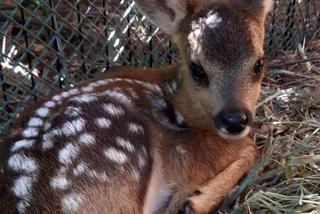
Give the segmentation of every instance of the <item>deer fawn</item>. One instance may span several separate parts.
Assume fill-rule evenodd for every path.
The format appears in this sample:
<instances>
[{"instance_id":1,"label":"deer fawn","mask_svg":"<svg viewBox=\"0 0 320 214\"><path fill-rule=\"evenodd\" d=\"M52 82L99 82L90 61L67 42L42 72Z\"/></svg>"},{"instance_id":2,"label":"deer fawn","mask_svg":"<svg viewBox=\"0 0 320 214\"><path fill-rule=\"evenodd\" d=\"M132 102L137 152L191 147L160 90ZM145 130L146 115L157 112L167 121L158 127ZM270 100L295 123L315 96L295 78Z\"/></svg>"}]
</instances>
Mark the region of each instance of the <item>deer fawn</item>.
<instances>
[{"instance_id":1,"label":"deer fawn","mask_svg":"<svg viewBox=\"0 0 320 214\"><path fill-rule=\"evenodd\" d=\"M260 84L264 74L263 53L264 25L266 16L272 6L272 0L169 0L135 0L138 5L148 18L170 35L180 49L181 61L179 65L157 69L122 68L96 79L83 82L76 87L57 92L28 108L19 116L10 134L1 146L0 177L0 213L132 213L136 214L169 213L208 213L214 210L255 162L257 152L253 141L247 136L260 90Z\"/></svg>"}]
</instances>

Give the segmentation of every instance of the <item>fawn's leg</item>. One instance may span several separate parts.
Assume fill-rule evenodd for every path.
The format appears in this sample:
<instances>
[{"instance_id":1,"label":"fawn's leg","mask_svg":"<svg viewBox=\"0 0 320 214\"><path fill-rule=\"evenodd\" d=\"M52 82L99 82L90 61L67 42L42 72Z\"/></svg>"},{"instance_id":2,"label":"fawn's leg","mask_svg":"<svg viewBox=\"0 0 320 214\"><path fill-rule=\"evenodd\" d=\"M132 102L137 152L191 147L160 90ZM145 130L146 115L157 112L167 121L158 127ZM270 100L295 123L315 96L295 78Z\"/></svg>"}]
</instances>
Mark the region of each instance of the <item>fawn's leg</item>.
<instances>
[{"instance_id":1,"label":"fawn's leg","mask_svg":"<svg viewBox=\"0 0 320 214\"><path fill-rule=\"evenodd\" d=\"M232 163L223 171L214 178L198 189L197 193L187 199L187 202L184 208L184 213L190 213L203 214L208 213L212 211L219 206L220 203L228 194L234 187L247 171L252 167L255 162L256 158L256 151L254 147L249 147L241 152L240 158Z\"/></svg>"}]
</instances>

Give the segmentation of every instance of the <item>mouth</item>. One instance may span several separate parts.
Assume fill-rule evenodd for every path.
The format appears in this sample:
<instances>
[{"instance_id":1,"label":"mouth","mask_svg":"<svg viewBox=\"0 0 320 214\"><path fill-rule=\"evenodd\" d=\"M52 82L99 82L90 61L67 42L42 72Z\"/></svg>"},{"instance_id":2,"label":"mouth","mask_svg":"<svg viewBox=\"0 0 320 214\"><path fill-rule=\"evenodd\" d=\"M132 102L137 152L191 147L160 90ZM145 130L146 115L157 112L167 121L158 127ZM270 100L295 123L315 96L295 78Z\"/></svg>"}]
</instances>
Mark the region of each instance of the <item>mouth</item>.
<instances>
[{"instance_id":1,"label":"mouth","mask_svg":"<svg viewBox=\"0 0 320 214\"><path fill-rule=\"evenodd\" d=\"M222 138L230 140L235 140L240 139L247 136L251 130L251 127L250 126L246 126L243 131L236 133L229 132L226 128L222 127L223 128L218 129L218 133Z\"/></svg>"}]
</instances>

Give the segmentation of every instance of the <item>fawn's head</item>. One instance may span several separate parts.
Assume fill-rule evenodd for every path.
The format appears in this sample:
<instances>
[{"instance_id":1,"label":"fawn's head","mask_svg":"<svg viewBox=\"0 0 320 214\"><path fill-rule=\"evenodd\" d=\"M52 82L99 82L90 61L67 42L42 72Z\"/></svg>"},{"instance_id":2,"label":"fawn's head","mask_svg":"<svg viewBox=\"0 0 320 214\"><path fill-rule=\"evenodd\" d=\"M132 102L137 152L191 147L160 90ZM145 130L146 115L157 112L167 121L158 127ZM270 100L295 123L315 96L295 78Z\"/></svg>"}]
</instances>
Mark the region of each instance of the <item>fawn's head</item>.
<instances>
[{"instance_id":1,"label":"fawn's head","mask_svg":"<svg viewBox=\"0 0 320 214\"><path fill-rule=\"evenodd\" d=\"M204 0L200 1L192 0L156 0L144 1L136 0L143 12L158 26L171 36L173 40L179 47L182 60L182 82L186 87L189 95L193 97L192 101L201 107L201 112L196 112L211 119L221 136L227 138L239 138L245 136L249 131L256 104L260 91L260 86L264 73L263 53L264 25L265 19L272 6L272 0Z\"/></svg>"}]
</instances>

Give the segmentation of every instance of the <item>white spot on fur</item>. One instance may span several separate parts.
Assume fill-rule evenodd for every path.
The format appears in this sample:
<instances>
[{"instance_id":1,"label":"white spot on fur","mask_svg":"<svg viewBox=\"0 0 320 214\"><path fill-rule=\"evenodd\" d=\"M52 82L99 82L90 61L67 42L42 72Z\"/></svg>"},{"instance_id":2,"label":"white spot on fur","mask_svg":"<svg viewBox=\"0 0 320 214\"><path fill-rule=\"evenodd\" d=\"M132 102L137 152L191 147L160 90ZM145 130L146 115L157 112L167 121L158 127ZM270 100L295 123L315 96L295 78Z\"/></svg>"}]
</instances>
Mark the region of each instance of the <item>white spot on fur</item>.
<instances>
[{"instance_id":1,"label":"white spot on fur","mask_svg":"<svg viewBox=\"0 0 320 214\"><path fill-rule=\"evenodd\" d=\"M183 117L180 113L181 112L175 111L176 120L178 125L182 125L184 122L185 121Z\"/></svg>"},{"instance_id":2,"label":"white spot on fur","mask_svg":"<svg viewBox=\"0 0 320 214\"><path fill-rule=\"evenodd\" d=\"M108 81L104 80L98 80L97 83L98 84L101 86L104 85L108 84Z\"/></svg>"},{"instance_id":3,"label":"white spot on fur","mask_svg":"<svg viewBox=\"0 0 320 214\"><path fill-rule=\"evenodd\" d=\"M132 169L131 175L136 182L139 182L140 180L140 174L138 170L134 168L135 169Z\"/></svg>"},{"instance_id":4,"label":"white spot on fur","mask_svg":"<svg viewBox=\"0 0 320 214\"><path fill-rule=\"evenodd\" d=\"M161 110L167 108L167 102L163 99L153 99L152 101L152 105L158 109Z\"/></svg>"},{"instance_id":5,"label":"white spot on fur","mask_svg":"<svg viewBox=\"0 0 320 214\"><path fill-rule=\"evenodd\" d=\"M135 148L134 147L130 142L131 141L126 140L121 137L116 137L115 140L118 145L130 152L134 152Z\"/></svg>"},{"instance_id":6,"label":"white spot on fur","mask_svg":"<svg viewBox=\"0 0 320 214\"><path fill-rule=\"evenodd\" d=\"M27 201L23 200L21 201L16 205L18 212L18 213L22 214L25 213L27 208L30 207L30 203Z\"/></svg>"},{"instance_id":7,"label":"white spot on fur","mask_svg":"<svg viewBox=\"0 0 320 214\"><path fill-rule=\"evenodd\" d=\"M80 150L79 146L68 143L64 148L60 150L58 156L59 162L64 164L67 165L71 163L79 153L80 151Z\"/></svg>"},{"instance_id":8,"label":"white spot on fur","mask_svg":"<svg viewBox=\"0 0 320 214\"><path fill-rule=\"evenodd\" d=\"M73 173L75 176L78 176L86 172L87 170L88 172L88 168L87 164L82 161L74 168Z\"/></svg>"},{"instance_id":9,"label":"white spot on fur","mask_svg":"<svg viewBox=\"0 0 320 214\"><path fill-rule=\"evenodd\" d=\"M128 127L129 131L135 133L139 133L143 134L144 133L144 129L143 126L140 125L132 122L131 121L128 125Z\"/></svg>"},{"instance_id":10,"label":"white spot on fur","mask_svg":"<svg viewBox=\"0 0 320 214\"><path fill-rule=\"evenodd\" d=\"M207 26L211 28L215 28L222 20L218 15L219 14L212 12L214 11L210 11L207 15L207 17L201 17L197 20L196 21L192 21L191 26L191 31L188 36L188 40L190 44L192 52L192 56L191 54L192 59L196 59L196 56L200 54L202 47L201 48L202 42L203 32L206 27Z\"/></svg>"},{"instance_id":11,"label":"white spot on fur","mask_svg":"<svg viewBox=\"0 0 320 214\"><path fill-rule=\"evenodd\" d=\"M53 101L48 101L44 103L44 106L47 108L51 108L55 107L55 102Z\"/></svg>"},{"instance_id":12,"label":"white spot on fur","mask_svg":"<svg viewBox=\"0 0 320 214\"><path fill-rule=\"evenodd\" d=\"M57 102L61 101L62 98L61 95L58 94L58 95L53 96L52 99L53 100Z\"/></svg>"},{"instance_id":13,"label":"white spot on fur","mask_svg":"<svg viewBox=\"0 0 320 214\"><path fill-rule=\"evenodd\" d=\"M31 177L27 176L22 176L14 180L12 189L11 189L15 195L16 196L20 198L24 198L25 199L29 198L32 190L32 184L33 180Z\"/></svg>"},{"instance_id":14,"label":"white spot on fur","mask_svg":"<svg viewBox=\"0 0 320 214\"><path fill-rule=\"evenodd\" d=\"M113 116L120 116L125 114L123 113L125 113L123 108L119 106L113 105L115 104L109 103L111 104L105 104L103 105L103 109L109 114Z\"/></svg>"},{"instance_id":15,"label":"white spot on fur","mask_svg":"<svg viewBox=\"0 0 320 214\"><path fill-rule=\"evenodd\" d=\"M111 160L120 164L123 164L128 161L128 156L127 158L126 154L121 151L117 150L116 149L111 147L104 151L105 156L110 160Z\"/></svg>"},{"instance_id":16,"label":"white spot on fur","mask_svg":"<svg viewBox=\"0 0 320 214\"><path fill-rule=\"evenodd\" d=\"M39 129L38 128L30 127L28 128L26 128L22 133L23 137L27 138L36 137L37 137L39 133Z\"/></svg>"},{"instance_id":17,"label":"white spot on fur","mask_svg":"<svg viewBox=\"0 0 320 214\"><path fill-rule=\"evenodd\" d=\"M67 92L62 92L61 95L63 98L66 98L70 96L71 95Z\"/></svg>"},{"instance_id":18,"label":"white spot on fur","mask_svg":"<svg viewBox=\"0 0 320 214\"><path fill-rule=\"evenodd\" d=\"M69 116L74 117L78 116L80 115L82 111L81 112L81 108L73 106L68 106L65 111L64 113Z\"/></svg>"},{"instance_id":19,"label":"white spot on fur","mask_svg":"<svg viewBox=\"0 0 320 214\"><path fill-rule=\"evenodd\" d=\"M47 117L49 113L49 109L45 107L44 107L37 109L36 114L40 117Z\"/></svg>"},{"instance_id":20,"label":"white spot on fur","mask_svg":"<svg viewBox=\"0 0 320 214\"><path fill-rule=\"evenodd\" d=\"M46 131L50 129L51 127L51 123L47 122L45 122L44 127L45 132Z\"/></svg>"},{"instance_id":21,"label":"white spot on fur","mask_svg":"<svg viewBox=\"0 0 320 214\"><path fill-rule=\"evenodd\" d=\"M92 134L86 133L84 133L80 135L79 139L79 143L86 145L93 145L95 142L95 138Z\"/></svg>"},{"instance_id":22,"label":"white spot on fur","mask_svg":"<svg viewBox=\"0 0 320 214\"><path fill-rule=\"evenodd\" d=\"M85 126L85 121L81 118L80 118L73 120L65 123L64 125L63 123L62 130L63 134L65 134L67 136L78 134L79 132L83 131L83 130Z\"/></svg>"},{"instance_id":23,"label":"white spot on fur","mask_svg":"<svg viewBox=\"0 0 320 214\"><path fill-rule=\"evenodd\" d=\"M42 145L42 149L44 150L48 150L52 148L53 148L54 145L52 137L60 135L60 131L56 129L55 129L50 132L43 135L42 140L43 140Z\"/></svg>"},{"instance_id":24,"label":"white spot on fur","mask_svg":"<svg viewBox=\"0 0 320 214\"><path fill-rule=\"evenodd\" d=\"M131 96L135 99L139 99L139 97L135 90L133 88L129 88L127 89L130 95Z\"/></svg>"},{"instance_id":25,"label":"white spot on fur","mask_svg":"<svg viewBox=\"0 0 320 214\"><path fill-rule=\"evenodd\" d=\"M21 140L20 140L16 142L15 143L11 149L11 152L14 152L19 150L23 148L29 148L33 146L34 140L31 140L23 139Z\"/></svg>"},{"instance_id":26,"label":"white spot on fur","mask_svg":"<svg viewBox=\"0 0 320 214\"><path fill-rule=\"evenodd\" d=\"M71 99L80 103L89 103L94 101L97 100L97 97L91 94L84 94L77 97L73 97L75 98Z\"/></svg>"},{"instance_id":27,"label":"white spot on fur","mask_svg":"<svg viewBox=\"0 0 320 214\"><path fill-rule=\"evenodd\" d=\"M84 86L86 87L82 87L81 90L84 92L92 92L94 88L91 86Z\"/></svg>"},{"instance_id":28,"label":"white spot on fur","mask_svg":"<svg viewBox=\"0 0 320 214\"><path fill-rule=\"evenodd\" d=\"M70 89L68 92L71 96L74 95L78 94L79 93L81 92L77 89L75 87L74 89Z\"/></svg>"},{"instance_id":29,"label":"white spot on fur","mask_svg":"<svg viewBox=\"0 0 320 214\"><path fill-rule=\"evenodd\" d=\"M36 172L37 168L38 170L38 165L34 159L25 155L21 154L15 154L11 156L8 161L8 166L13 170L17 172L20 171L22 171L29 174Z\"/></svg>"},{"instance_id":30,"label":"white spot on fur","mask_svg":"<svg viewBox=\"0 0 320 214\"><path fill-rule=\"evenodd\" d=\"M140 154L138 154L138 164L141 170L146 164L146 161L144 157Z\"/></svg>"},{"instance_id":31,"label":"white spot on fur","mask_svg":"<svg viewBox=\"0 0 320 214\"><path fill-rule=\"evenodd\" d=\"M61 203L63 212L68 213L76 212L78 209L83 200L82 199L80 194L73 192L68 194L63 197Z\"/></svg>"},{"instance_id":32,"label":"white spot on fur","mask_svg":"<svg viewBox=\"0 0 320 214\"><path fill-rule=\"evenodd\" d=\"M57 189L64 190L68 188L70 186L70 182L68 181L66 177L60 175L60 176L53 177L50 181L50 184L53 189Z\"/></svg>"},{"instance_id":33,"label":"white spot on fur","mask_svg":"<svg viewBox=\"0 0 320 214\"><path fill-rule=\"evenodd\" d=\"M98 84L100 83L95 82L93 82L91 83L87 86L95 88L101 85Z\"/></svg>"},{"instance_id":34,"label":"white spot on fur","mask_svg":"<svg viewBox=\"0 0 320 214\"><path fill-rule=\"evenodd\" d=\"M47 150L52 149L54 145L53 141L48 141L50 140L46 141L43 141L42 145L42 149L46 151Z\"/></svg>"},{"instance_id":35,"label":"white spot on fur","mask_svg":"<svg viewBox=\"0 0 320 214\"><path fill-rule=\"evenodd\" d=\"M112 90L107 90L102 93L103 96L108 96L113 98L122 103L126 105L132 105L132 102L130 98L125 94L118 91Z\"/></svg>"},{"instance_id":36,"label":"white spot on fur","mask_svg":"<svg viewBox=\"0 0 320 214\"><path fill-rule=\"evenodd\" d=\"M44 125L42 124L44 123L42 119L37 117L34 117L30 119L28 123L28 126L37 127Z\"/></svg>"},{"instance_id":37,"label":"white spot on fur","mask_svg":"<svg viewBox=\"0 0 320 214\"><path fill-rule=\"evenodd\" d=\"M95 123L98 127L103 128L108 128L110 127L112 123L111 120L108 119L104 117L99 118L95 119Z\"/></svg>"}]
</instances>

